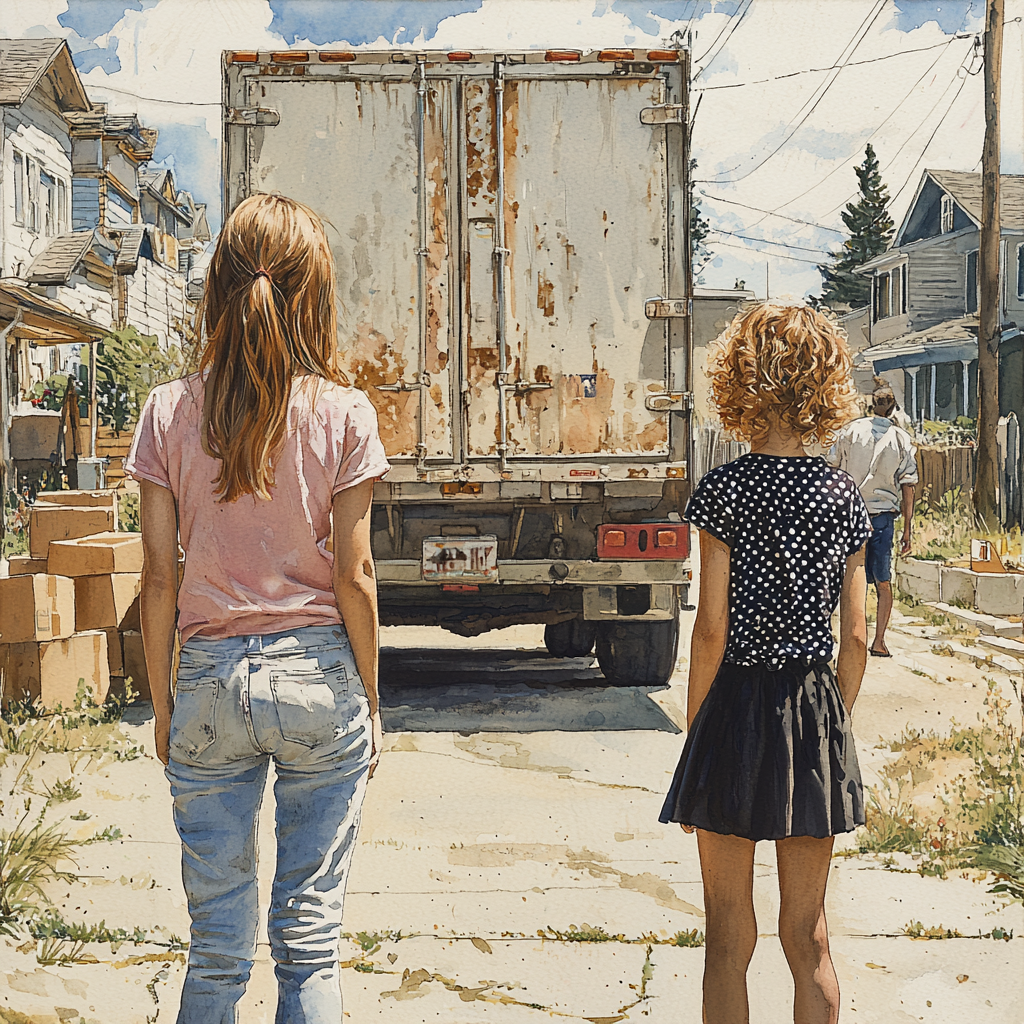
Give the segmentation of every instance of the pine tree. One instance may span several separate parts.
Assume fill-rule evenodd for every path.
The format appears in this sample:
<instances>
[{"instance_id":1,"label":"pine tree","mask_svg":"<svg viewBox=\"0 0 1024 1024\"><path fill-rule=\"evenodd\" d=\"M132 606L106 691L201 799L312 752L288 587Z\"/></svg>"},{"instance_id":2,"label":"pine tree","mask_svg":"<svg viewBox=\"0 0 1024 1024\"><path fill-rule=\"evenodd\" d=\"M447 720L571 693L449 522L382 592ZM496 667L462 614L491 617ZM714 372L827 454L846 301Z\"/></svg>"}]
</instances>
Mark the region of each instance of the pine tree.
<instances>
[{"instance_id":1,"label":"pine tree","mask_svg":"<svg viewBox=\"0 0 1024 1024\"><path fill-rule=\"evenodd\" d=\"M841 217L851 235L839 251L832 254L832 263L818 267L823 279L823 291L814 304L834 308L844 305L854 309L870 302L870 279L854 274L854 270L888 249L895 225L886 208L889 201L888 192L879 172L879 164L874 150L870 143L866 145L864 162L855 169L859 185L859 198L848 204Z\"/></svg>"},{"instance_id":2,"label":"pine tree","mask_svg":"<svg viewBox=\"0 0 1024 1024\"><path fill-rule=\"evenodd\" d=\"M690 195L690 239L692 266L695 284L704 284L704 278L698 273L712 259L712 253L705 242L711 230L709 221L703 214L701 202L693 182L693 173L696 168L696 160L691 158L690 165L691 174Z\"/></svg>"}]
</instances>

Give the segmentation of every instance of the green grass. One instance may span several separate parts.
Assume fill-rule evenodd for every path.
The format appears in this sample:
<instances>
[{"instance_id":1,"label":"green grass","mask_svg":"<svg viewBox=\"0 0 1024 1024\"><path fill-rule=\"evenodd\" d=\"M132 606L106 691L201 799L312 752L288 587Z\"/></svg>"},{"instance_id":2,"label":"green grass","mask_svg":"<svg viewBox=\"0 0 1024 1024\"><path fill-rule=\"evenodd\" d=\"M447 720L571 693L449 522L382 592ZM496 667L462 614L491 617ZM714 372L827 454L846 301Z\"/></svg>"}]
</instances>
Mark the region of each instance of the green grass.
<instances>
[{"instance_id":1,"label":"green grass","mask_svg":"<svg viewBox=\"0 0 1024 1024\"><path fill-rule=\"evenodd\" d=\"M73 778L69 778L67 781L56 781L52 787L45 787L45 791L49 803L56 804L77 800L81 796L81 792L74 784Z\"/></svg>"}]
</instances>

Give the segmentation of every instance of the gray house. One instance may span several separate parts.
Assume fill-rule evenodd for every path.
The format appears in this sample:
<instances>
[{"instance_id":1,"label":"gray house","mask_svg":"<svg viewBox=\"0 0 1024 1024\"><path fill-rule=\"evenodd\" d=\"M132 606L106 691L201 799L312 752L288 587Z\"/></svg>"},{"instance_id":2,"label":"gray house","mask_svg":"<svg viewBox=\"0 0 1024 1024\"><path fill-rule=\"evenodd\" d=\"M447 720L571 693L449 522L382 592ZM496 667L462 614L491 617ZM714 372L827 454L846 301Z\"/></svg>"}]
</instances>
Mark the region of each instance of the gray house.
<instances>
[{"instance_id":1,"label":"gray house","mask_svg":"<svg viewBox=\"0 0 1024 1024\"><path fill-rule=\"evenodd\" d=\"M862 389L874 374L888 379L907 413L915 420L952 420L959 416L977 416L978 257L982 193L980 173L927 169L890 248L857 271L871 277L871 303L843 319L858 351L854 363ZM1000 415L1013 411L1021 418L1024 408L1024 363L1020 325L1024 322L1024 175L1000 176L1001 261L1000 298L1001 304Z\"/></svg>"}]
</instances>

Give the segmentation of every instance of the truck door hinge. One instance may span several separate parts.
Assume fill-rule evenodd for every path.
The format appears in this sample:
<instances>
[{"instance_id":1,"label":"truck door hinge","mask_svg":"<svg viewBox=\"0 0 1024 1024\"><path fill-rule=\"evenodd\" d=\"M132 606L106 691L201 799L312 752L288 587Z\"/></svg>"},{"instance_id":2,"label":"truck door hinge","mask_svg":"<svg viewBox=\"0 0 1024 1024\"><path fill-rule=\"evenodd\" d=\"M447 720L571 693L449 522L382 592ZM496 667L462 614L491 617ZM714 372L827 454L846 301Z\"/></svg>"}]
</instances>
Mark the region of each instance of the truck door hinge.
<instances>
[{"instance_id":1,"label":"truck door hinge","mask_svg":"<svg viewBox=\"0 0 1024 1024\"><path fill-rule=\"evenodd\" d=\"M652 393L646 396L645 405L648 410L655 412L686 412L693 409L694 397L692 392L666 392Z\"/></svg>"},{"instance_id":2,"label":"truck door hinge","mask_svg":"<svg viewBox=\"0 0 1024 1024\"><path fill-rule=\"evenodd\" d=\"M640 120L643 125L685 124L685 106L681 104L666 104L643 108L640 113Z\"/></svg>"},{"instance_id":3,"label":"truck door hinge","mask_svg":"<svg viewBox=\"0 0 1024 1024\"><path fill-rule=\"evenodd\" d=\"M656 297L645 301L645 314L648 319L682 318L690 314L690 301L682 298L668 298Z\"/></svg>"},{"instance_id":4,"label":"truck door hinge","mask_svg":"<svg viewBox=\"0 0 1024 1024\"><path fill-rule=\"evenodd\" d=\"M230 107L226 109L225 124L248 127L265 126L277 126L280 122L280 112L271 108L236 108Z\"/></svg>"},{"instance_id":5,"label":"truck door hinge","mask_svg":"<svg viewBox=\"0 0 1024 1024\"><path fill-rule=\"evenodd\" d=\"M415 391L422 388L430 388L431 382L429 373L423 373L419 381L407 381L403 379L391 384L381 384L376 386L376 390L387 392L408 392Z\"/></svg>"}]
</instances>

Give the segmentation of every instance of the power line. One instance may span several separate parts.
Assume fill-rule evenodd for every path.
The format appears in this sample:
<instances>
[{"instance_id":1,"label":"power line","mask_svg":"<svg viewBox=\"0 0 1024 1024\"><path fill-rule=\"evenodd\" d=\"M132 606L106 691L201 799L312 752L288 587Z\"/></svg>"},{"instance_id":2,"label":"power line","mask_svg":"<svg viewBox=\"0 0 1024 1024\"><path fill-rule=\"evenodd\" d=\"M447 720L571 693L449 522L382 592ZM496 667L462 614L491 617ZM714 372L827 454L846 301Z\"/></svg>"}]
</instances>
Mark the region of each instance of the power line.
<instances>
[{"instance_id":1,"label":"power line","mask_svg":"<svg viewBox=\"0 0 1024 1024\"><path fill-rule=\"evenodd\" d=\"M830 255L830 250L822 249L815 247L807 247L760 237L752 236L730 231L724 229L712 227L710 230L718 233L751 241L780 246L785 248L828 255Z\"/></svg>"},{"instance_id":2,"label":"power line","mask_svg":"<svg viewBox=\"0 0 1024 1024\"><path fill-rule=\"evenodd\" d=\"M720 202L776 217L789 221L817 228L843 236L845 232L839 229L814 222L782 214L772 210L767 210L722 197L710 195L699 189L701 196L713 202Z\"/></svg>"},{"instance_id":3,"label":"power line","mask_svg":"<svg viewBox=\"0 0 1024 1024\"><path fill-rule=\"evenodd\" d=\"M716 247L726 247L740 250L750 254L754 253L768 256L778 259L782 259L814 265L818 266L821 261L795 257L763 250L754 250L749 247L727 242L715 242Z\"/></svg>"},{"instance_id":4,"label":"power line","mask_svg":"<svg viewBox=\"0 0 1024 1024\"><path fill-rule=\"evenodd\" d=\"M888 0L879 0L873 14L867 15L842 52L833 73L812 95L809 108L802 115L798 112L799 119L794 126L792 122L783 130L788 132L776 147L748 171L736 178L728 178L704 179L713 183L733 183L743 180L753 174L784 147L809 118L834 83L844 66L842 62L844 56L851 57L883 10ZM723 173L730 174L739 168L740 164Z\"/></svg>"},{"instance_id":5,"label":"power line","mask_svg":"<svg viewBox=\"0 0 1024 1024\"><path fill-rule=\"evenodd\" d=\"M881 129L899 110L921 83L939 63L956 38L955 34L946 43L938 44L943 50L915 82L895 107L878 125L866 141L869 142L877 136ZM860 154L855 153L833 168L818 181L794 197L776 207L776 211L792 204L815 190L833 175L846 166ZM756 226L760 220L754 223L751 227ZM851 200L847 199L842 205Z\"/></svg>"},{"instance_id":6,"label":"power line","mask_svg":"<svg viewBox=\"0 0 1024 1024\"><path fill-rule=\"evenodd\" d=\"M758 80L709 86L705 86L699 89L694 89L695 92L704 92L731 89L774 82L806 74L826 72L835 69L834 65L828 67L803 69L785 74ZM897 51L893 53L860 61L850 62L842 66L846 68L868 65L906 55L929 51L939 48L947 48L957 36L952 36L950 40L925 47Z\"/></svg>"},{"instance_id":7,"label":"power line","mask_svg":"<svg viewBox=\"0 0 1024 1024\"><path fill-rule=\"evenodd\" d=\"M220 101L208 102L186 101L144 96L132 91L103 84L96 84L85 82L87 89L102 92L106 91L135 98L142 101L173 106L194 107L221 107Z\"/></svg>"},{"instance_id":8,"label":"power line","mask_svg":"<svg viewBox=\"0 0 1024 1024\"><path fill-rule=\"evenodd\" d=\"M698 63L702 62L715 48L721 38L722 44L715 52L707 64L702 66L694 77L694 81L713 63L724 49L729 39L744 19L752 6L753 0L747 0L746 6L736 19L729 19L708 50L698 59Z\"/></svg>"}]
</instances>

